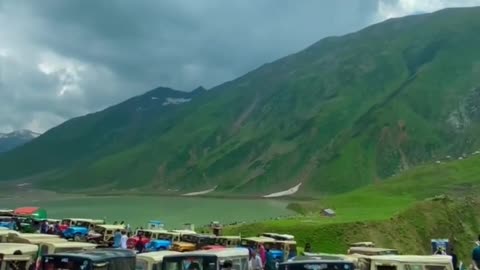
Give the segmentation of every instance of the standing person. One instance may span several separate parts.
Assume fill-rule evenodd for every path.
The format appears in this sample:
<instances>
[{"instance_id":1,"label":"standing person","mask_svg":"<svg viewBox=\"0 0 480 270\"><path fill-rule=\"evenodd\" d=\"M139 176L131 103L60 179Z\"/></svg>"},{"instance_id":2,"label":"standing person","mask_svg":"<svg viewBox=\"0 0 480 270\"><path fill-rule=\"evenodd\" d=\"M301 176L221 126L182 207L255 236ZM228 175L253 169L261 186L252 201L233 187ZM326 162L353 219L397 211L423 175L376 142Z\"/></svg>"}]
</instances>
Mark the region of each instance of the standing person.
<instances>
[{"instance_id":1,"label":"standing person","mask_svg":"<svg viewBox=\"0 0 480 270\"><path fill-rule=\"evenodd\" d=\"M267 247L266 254L266 259L265 270L276 270L276 264L275 259L274 259L272 254L268 248Z\"/></svg>"},{"instance_id":2,"label":"standing person","mask_svg":"<svg viewBox=\"0 0 480 270\"><path fill-rule=\"evenodd\" d=\"M311 244L310 243L306 243L304 248L304 252L310 253L312 249L311 248Z\"/></svg>"},{"instance_id":3,"label":"standing person","mask_svg":"<svg viewBox=\"0 0 480 270\"><path fill-rule=\"evenodd\" d=\"M480 245L476 244L478 245L473 249L472 254L472 260L474 269L476 270L480 269Z\"/></svg>"},{"instance_id":4,"label":"standing person","mask_svg":"<svg viewBox=\"0 0 480 270\"><path fill-rule=\"evenodd\" d=\"M265 267L267 255L266 254L266 250L263 244L260 244L259 249L259 255L262 261L262 267Z\"/></svg>"},{"instance_id":5,"label":"standing person","mask_svg":"<svg viewBox=\"0 0 480 270\"><path fill-rule=\"evenodd\" d=\"M233 264L231 260L226 260L223 262L222 269L223 270L232 270Z\"/></svg>"},{"instance_id":6,"label":"standing person","mask_svg":"<svg viewBox=\"0 0 480 270\"><path fill-rule=\"evenodd\" d=\"M40 232L44 234L48 234L49 226L48 222L49 221L46 220L42 221L42 222L40 226Z\"/></svg>"},{"instance_id":7,"label":"standing person","mask_svg":"<svg viewBox=\"0 0 480 270\"><path fill-rule=\"evenodd\" d=\"M138 237L138 239L136 243L135 248L138 252L139 253L143 253L145 249L145 244L143 240L143 236L140 234Z\"/></svg>"},{"instance_id":8,"label":"standing person","mask_svg":"<svg viewBox=\"0 0 480 270\"><path fill-rule=\"evenodd\" d=\"M61 222L57 221L54 226L54 233L57 235L61 235L62 233L60 227L60 223Z\"/></svg>"},{"instance_id":9,"label":"standing person","mask_svg":"<svg viewBox=\"0 0 480 270\"><path fill-rule=\"evenodd\" d=\"M116 248L120 248L121 244L121 240L122 236L120 232L121 231L117 229L115 232L114 237L114 243L113 247Z\"/></svg>"},{"instance_id":10,"label":"standing person","mask_svg":"<svg viewBox=\"0 0 480 270\"><path fill-rule=\"evenodd\" d=\"M458 259L453 247L450 247L449 249L448 256L449 254L452 258L452 262L453 268L455 270L459 270Z\"/></svg>"},{"instance_id":11,"label":"standing person","mask_svg":"<svg viewBox=\"0 0 480 270\"><path fill-rule=\"evenodd\" d=\"M123 249L127 249L127 244L128 238L126 234L126 231L122 231L121 234L121 248Z\"/></svg>"},{"instance_id":12,"label":"standing person","mask_svg":"<svg viewBox=\"0 0 480 270\"><path fill-rule=\"evenodd\" d=\"M249 262L249 270L261 270L263 269L263 265L262 261L260 257L254 249L251 249L251 254Z\"/></svg>"},{"instance_id":13,"label":"standing person","mask_svg":"<svg viewBox=\"0 0 480 270\"><path fill-rule=\"evenodd\" d=\"M69 225L67 221L62 221L62 223L59 227L59 228L62 233L67 229L68 229Z\"/></svg>"}]
</instances>

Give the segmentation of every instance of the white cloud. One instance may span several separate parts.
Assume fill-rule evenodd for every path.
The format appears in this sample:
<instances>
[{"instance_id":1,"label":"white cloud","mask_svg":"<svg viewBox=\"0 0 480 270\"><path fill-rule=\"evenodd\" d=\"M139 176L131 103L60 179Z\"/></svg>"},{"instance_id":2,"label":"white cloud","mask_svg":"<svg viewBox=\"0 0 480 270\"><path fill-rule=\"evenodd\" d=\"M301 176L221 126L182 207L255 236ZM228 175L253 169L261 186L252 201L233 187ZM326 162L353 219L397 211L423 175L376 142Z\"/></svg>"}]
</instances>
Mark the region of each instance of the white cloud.
<instances>
[{"instance_id":1,"label":"white cloud","mask_svg":"<svg viewBox=\"0 0 480 270\"><path fill-rule=\"evenodd\" d=\"M135 1L96 2L94 7L81 1L62 1L52 0L32 1L0 0L0 26L0 40L0 132L31 127L37 131L43 131L70 118L101 109L159 86L165 86L183 90L190 90L202 85L208 88L237 77L265 63L296 52L329 35L342 35L369 25L375 13L375 22L388 18L435 10L451 6L464 6L480 4L480 0L444 0L408 0L398 1L376 0L337 0L331 1L305 0L297 2L272 0L258 1L236 0L232 1L212 0L207 3L193 0Z\"/></svg>"},{"instance_id":2,"label":"white cloud","mask_svg":"<svg viewBox=\"0 0 480 270\"><path fill-rule=\"evenodd\" d=\"M8 50L4 48L0 48L0 57L8 57L9 53L9 52Z\"/></svg>"},{"instance_id":3,"label":"white cloud","mask_svg":"<svg viewBox=\"0 0 480 270\"><path fill-rule=\"evenodd\" d=\"M82 94L82 90L80 86L82 79L82 75L87 69L86 65L81 63L78 61L60 56L53 53L45 53L40 57L41 61L37 66L39 70L43 73L49 76L53 76L58 81L57 96L63 96L67 94Z\"/></svg>"},{"instance_id":4,"label":"white cloud","mask_svg":"<svg viewBox=\"0 0 480 270\"><path fill-rule=\"evenodd\" d=\"M45 132L47 128L45 127L55 126L65 121L66 119L59 116L51 113L49 112L36 112L33 116L30 121L24 124L24 128L32 131L41 133Z\"/></svg>"},{"instance_id":5,"label":"white cloud","mask_svg":"<svg viewBox=\"0 0 480 270\"><path fill-rule=\"evenodd\" d=\"M377 7L377 13L374 19L375 22L382 21L387 19L405 16L420 13L425 13L437 11L445 8L454 7L469 7L476 6L480 5L480 0L379 0Z\"/></svg>"}]
</instances>

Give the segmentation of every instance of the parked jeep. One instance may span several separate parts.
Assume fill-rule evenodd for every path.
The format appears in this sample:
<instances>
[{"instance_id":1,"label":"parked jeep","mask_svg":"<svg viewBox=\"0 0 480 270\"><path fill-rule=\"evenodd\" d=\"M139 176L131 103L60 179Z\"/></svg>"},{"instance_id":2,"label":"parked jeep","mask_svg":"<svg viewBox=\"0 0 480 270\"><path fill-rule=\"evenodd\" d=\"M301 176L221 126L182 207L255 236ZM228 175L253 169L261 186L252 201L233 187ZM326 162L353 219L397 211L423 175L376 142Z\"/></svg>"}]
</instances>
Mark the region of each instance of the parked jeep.
<instances>
[{"instance_id":1,"label":"parked jeep","mask_svg":"<svg viewBox=\"0 0 480 270\"><path fill-rule=\"evenodd\" d=\"M94 229L96 225L102 224L105 222L102 220L85 219L75 218L70 218L62 220L62 224L67 224L68 228L63 231L63 237L67 239L72 239L75 241L86 241L88 235L90 231Z\"/></svg>"}]
</instances>

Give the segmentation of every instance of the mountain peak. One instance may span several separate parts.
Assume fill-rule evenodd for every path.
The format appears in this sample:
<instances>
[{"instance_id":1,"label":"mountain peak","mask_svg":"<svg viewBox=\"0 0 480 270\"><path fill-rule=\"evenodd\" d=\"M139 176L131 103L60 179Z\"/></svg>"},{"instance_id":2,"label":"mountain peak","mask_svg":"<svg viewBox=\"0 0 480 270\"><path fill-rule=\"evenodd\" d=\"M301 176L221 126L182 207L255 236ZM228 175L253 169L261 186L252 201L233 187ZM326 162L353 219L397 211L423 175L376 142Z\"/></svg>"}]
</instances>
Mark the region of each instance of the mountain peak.
<instances>
[{"instance_id":1,"label":"mountain peak","mask_svg":"<svg viewBox=\"0 0 480 270\"><path fill-rule=\"evenodd\" d=\"M21 130L17 130L7 133L0 133L0 152L5 152L24 144L33 139L34 139L40 135L40 133L34 132L30 130L24 129L19 129Z\"/></svg>"},{"instance_id":2,"label":"mountain peak","mask_svg":"<svg viewBox=\"0 0 480 270\"><path fill-rule=\"evenodd\" d=\"M202 86L199 86L192 91L193 92L200 92L207 91L207 89Z\"/></svg>"},{"instance_id":3,"label":"mountain peak","mask_svg":"<svg viewBox=\"0 0 480 270\"><path fill-rule=\"evenodd\" d=\"M26 129L20 129L7 133L0 133L0 138L20 137L28 137L35 138L42 134Z\"/></svg>"},{"instance_id":4,"label":"mountain peak","mask_svg":"<svg viewBox=\"0 0 480 270\"><path fill-rule=\"evenodd\" d=\"M27 129L21 129L11 132L10 134L18 136L29 136L35 138L39 136L41 134Z\"/></svg>"}]
</instances>

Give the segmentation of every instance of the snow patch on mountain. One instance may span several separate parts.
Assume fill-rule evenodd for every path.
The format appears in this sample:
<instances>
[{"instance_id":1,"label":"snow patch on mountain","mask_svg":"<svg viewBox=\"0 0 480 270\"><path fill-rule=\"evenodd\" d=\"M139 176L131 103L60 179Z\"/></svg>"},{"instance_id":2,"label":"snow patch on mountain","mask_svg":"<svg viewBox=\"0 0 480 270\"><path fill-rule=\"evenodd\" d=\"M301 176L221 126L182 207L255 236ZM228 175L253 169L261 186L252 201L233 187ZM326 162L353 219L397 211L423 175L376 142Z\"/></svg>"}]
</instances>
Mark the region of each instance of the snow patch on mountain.
<instances>
[{"instance_id":1,"label":"snow patch on mountain","mask_svg":"<svg viewBox=\"0 0 480 270\"><path fill-rule=\"evenodd\" d=\"M172 105L176 105L184 103L191 101L191 98L175 98L167 97L163 103L162 105L165 106L172 104Z\"/></svg>"},{"instance_id":2,"label":"snow patch on mountain","mask_svg":"<svg viewBox=\"0 0 480 270\"><path fill-rule=\"evenodd\" d=\"M0 152L5 152L24 144L31 140L32 140L36 138L41 134L28 130L18 130L8 133L0 133Z\"/></svg>"}]
</instances>

